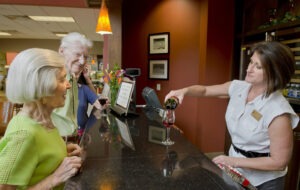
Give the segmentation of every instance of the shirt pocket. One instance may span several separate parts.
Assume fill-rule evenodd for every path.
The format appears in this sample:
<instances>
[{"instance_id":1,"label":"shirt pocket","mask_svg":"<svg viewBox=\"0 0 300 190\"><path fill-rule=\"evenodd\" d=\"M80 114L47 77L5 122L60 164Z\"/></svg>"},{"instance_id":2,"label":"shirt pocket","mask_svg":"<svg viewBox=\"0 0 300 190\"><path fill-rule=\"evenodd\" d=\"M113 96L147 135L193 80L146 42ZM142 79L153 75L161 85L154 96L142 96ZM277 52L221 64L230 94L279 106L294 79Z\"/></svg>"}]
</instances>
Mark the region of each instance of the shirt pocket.
<instances>
[{"instance_id":1,"label":"shirt pocket","mask_svg":"<svg viewBox=\"0 0 300 190\"><path fill-rule=\"evenodd\" d=\"M241 125L244 126L244 130L250 132L254 132L263 130L263 117L262 117L258 120L255 118L251 115L251 114L247 116L247 118L242 119Z\"/></svg>"}]
</instances>

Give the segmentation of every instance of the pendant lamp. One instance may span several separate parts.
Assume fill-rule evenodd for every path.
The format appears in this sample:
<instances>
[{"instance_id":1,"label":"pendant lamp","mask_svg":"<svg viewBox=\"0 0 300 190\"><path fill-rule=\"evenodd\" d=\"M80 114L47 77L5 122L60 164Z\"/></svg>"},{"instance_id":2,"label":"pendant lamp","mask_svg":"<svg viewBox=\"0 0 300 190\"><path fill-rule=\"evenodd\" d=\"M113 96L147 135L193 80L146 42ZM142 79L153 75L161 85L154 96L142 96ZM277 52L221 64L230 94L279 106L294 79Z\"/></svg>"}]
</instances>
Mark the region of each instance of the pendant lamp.
<instances>
[{"instance_id":1,"label":"pendant lamp","mask_svg":"<svg viewBox=\"0 0 300 190\"><path fill-rule=\"evenodd\" d=\"M105 0L102 0L101 7L99 13L97 25L96 29L96 33L98 33L102 35L107 34L112 34L112 32L109 18L108 11L108 10L105 4Z\"/></svg>"}]
</instances>

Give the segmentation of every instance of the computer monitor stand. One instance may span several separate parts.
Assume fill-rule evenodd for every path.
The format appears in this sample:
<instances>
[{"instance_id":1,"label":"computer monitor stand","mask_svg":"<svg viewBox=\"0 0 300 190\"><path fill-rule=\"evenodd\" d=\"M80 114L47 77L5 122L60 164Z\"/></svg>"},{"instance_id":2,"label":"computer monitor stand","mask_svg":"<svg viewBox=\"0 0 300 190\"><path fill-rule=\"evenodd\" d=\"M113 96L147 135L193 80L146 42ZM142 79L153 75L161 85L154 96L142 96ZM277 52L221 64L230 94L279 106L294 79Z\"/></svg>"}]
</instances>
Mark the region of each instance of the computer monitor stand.
<instances>
[{"instance_id":1,"label":"computer monitor stand","mask_svg":"<svg viewBox=\"0 0 300 190\"><path fill-rule=\"evenodd\" d=\"M131 112L136 113L136 86L135 84L132 94L132 101L130 103L129 109ZM135 83L136 85L136 78L134 77L132 77L132 79Z\"/></svg>"}]
</instances>

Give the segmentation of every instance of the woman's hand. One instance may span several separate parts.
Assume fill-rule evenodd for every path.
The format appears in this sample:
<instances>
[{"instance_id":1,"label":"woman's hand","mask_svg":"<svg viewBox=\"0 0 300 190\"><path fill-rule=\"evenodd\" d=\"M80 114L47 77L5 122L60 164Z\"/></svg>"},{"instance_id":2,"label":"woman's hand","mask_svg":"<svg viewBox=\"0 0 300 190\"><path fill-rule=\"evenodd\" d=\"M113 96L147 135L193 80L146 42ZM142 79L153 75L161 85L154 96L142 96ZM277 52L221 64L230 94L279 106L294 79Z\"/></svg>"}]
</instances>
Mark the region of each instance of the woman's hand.
<instances>
[{"instance_id":1,"label":"woman's hand","mask_svg":"<svg viewBox=\"0 0 300 190\"><path fill-rule=\"evenodd\" d=\"M173 96L177 97L179 101L179 104L181 104L185 95L186 91L186 90L184 87L183 89L175 90L170 91L165 97L165 98L164 102L165 101Z\"/></svg>"},{"instance_id":2,"label":"woman's hand","mask_svg":"<svg viewBox=\"0 0 300 190\"><path fill-rule=\"evenodd\" d=\"M81 149L79 145L71 143L67 144L67 152L69 157L72 156L80 156L81 154Z\"/></svg>"},{"instance_id":3,"label":"woman's hand","mask_svg":"<svg viewBox=\"0 0 300 190\"><path fill-rule=\"evenodd\" d=\"M68 157L64 158L64 159L60 165L55 171L52 175L52 187L54 187L62 183L67 181L67 180L75 175L76 175L82 164L82 160L81 158L76 156L71 156L73 157Z\"/></svg>"},{"instance_id":4,"label":"woman's hand","mask_svg":"<svg viewBox=\"0 0 300 190\"><path fill-rule=\"evenodd\" d=\"M218 156L212 159L213 162L217 164L219 164L228 165L232 167L236 167L235 159L234 157L230 157L225 155L221 155L219 156Z\"/></svg>"},{"instance_id":5,"label":"woman's hand","mask_svg":"<svg viewBox=\"0 0 300 190\"><path fill-rule=\"evenodd\" d=\"M54 172L53 174L49 175L49 176L38 183L32 186L27 188L29 190L45 190L52 189L57 186L65 182L76 174L80 168L82 164L82 162L81 158L76 156L71 156L73 157L65 157L61 164L59 166ZM0 185L0 189L7 190L14 190L18 187L11 185Z\"/></svg>"}]
</instances>

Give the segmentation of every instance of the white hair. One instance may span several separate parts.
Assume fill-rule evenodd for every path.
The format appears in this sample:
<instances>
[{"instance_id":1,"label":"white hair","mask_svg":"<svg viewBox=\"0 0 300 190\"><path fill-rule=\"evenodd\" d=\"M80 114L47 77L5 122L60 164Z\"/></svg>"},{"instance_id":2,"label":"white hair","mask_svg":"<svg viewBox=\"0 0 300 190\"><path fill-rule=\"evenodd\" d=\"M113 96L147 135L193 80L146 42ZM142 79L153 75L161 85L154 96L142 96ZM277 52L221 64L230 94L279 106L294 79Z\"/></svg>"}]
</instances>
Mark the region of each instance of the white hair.
<instances>
[{"instance_id":1,"label":"white hair","mask_svg":"<svg viewBox=\"0 0 300 190\"><path fill-rule=\"evenodd\" d=\"M64 37L63 37L61 41L60 48L67 48L72 47L77 44L79 43L83 46L89 49L90 48L92 47L93 43L83 35L77 32L72 32L70 33Z\"/></svg>"},{"instance_id":2,"label":"white hair","mask_svg":"<svg viewBox=\"0 0 300 190\"><path fill-rule=\"evenodd\" d=\"M44 97L53 95L55 90L57 86L57 78L58 74L64 67L64 58L57 52L52 50L36 48L32 48L20 52L14 59L10 65L6 82L6 95L8 99L12 102L17 103L25 103L35 101L40 99Z\"/></svg>"}]
</instances>

